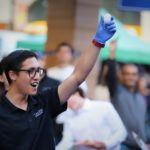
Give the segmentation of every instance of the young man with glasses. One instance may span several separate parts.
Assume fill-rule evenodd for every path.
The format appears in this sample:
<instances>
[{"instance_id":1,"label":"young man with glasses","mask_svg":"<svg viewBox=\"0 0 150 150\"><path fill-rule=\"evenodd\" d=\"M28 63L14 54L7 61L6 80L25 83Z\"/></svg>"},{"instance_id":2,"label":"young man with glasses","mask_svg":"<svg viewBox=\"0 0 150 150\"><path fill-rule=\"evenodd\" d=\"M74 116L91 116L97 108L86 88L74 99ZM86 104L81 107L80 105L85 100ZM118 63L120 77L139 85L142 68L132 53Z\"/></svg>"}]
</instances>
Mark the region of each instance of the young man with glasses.
<instances>
[{"instance_id":1,"label":"young man with glasses","mask_svg":"<svg viewBox=\"0 0 150 150\"><path fill-rule=\"evenodd\" d=\"M3 150L54 150L55 148L53 133L52 120L55 116L59 114L66 109L66 101L77 88L85 79L91 70L95 63L98 55L101 48L105 46L105 42L113 36L116 30L116 28L113 17L109 23L105 24L103 17L102 17L95 36L93 41L93 45L82 55L77 64L74 71L70 76L57 87L52 89L48 89L41 93L42 94L37 94L37 89L40 81L44 74L44 70L40 66L34 53L24 50L20 50L13 52L4 58L2 67L5 72L7 79L9 83L9 88L7 92L2 96L0 103L0 149Z\"/></svg>"}]
</instances>

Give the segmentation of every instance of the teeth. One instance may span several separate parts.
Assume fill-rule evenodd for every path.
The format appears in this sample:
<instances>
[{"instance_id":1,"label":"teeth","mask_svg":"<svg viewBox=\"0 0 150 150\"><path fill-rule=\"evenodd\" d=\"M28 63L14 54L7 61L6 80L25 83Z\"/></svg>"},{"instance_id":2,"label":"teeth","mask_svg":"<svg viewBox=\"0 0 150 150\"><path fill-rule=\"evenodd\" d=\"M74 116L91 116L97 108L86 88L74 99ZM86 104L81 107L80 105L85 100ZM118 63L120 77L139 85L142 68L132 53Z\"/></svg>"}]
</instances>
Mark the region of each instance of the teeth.
<instances>
[{"instance_id":1,"label":"teeth","mask_svg":"<svg viewBox=\"0 0 150 150\"><path fill-rule=\"evenodd\" d=\"M38 86L38 83L33 83L30 85L34 87Z\"/></svg>"}]
</instances>

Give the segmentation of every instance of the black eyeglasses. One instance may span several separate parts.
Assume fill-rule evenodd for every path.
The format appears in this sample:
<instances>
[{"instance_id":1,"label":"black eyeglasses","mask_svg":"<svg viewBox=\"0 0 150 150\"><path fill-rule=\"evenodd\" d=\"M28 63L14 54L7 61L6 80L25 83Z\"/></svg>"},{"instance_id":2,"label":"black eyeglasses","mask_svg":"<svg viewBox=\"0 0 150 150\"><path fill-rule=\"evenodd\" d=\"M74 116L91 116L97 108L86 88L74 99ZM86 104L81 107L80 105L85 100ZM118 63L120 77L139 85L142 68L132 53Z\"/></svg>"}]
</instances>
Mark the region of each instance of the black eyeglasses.
<instances>
[{"instance_id":1,"label":"black eyeglasses","mask_svg":"<svg viewBox=\"0 0 150 150\"><path fill-rule=\"evenodd\" d=\"M30 78L34 78L37 72L41 78L45 76L46 73L45 69L38 67L39 68L35 68L23 69L14 69L14 71L24 71L28 73Z\"/></svg>"}]
</instances>

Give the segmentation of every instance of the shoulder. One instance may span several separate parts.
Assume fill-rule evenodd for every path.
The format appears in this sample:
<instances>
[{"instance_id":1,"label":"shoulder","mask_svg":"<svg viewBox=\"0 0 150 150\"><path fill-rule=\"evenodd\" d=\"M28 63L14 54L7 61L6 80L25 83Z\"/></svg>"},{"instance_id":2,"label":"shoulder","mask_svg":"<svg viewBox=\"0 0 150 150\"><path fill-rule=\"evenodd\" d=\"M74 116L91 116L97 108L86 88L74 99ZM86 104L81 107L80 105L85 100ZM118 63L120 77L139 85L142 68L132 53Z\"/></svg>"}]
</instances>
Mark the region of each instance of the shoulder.
<instances>
[{"instance_id":1,"label":"shoulder","mask_svg":"<svg viewBox=\"0 0 150 150\"><path fill-rule=\"evenodd\" d=\"M33 97L37 99L38 99L39 102L43 104L44 104L45 107L48 108L51 113L52 117L55 117L62 112L66 110L67 106L67 103L61 104L60 101L58 93L58 85L57 87L49 89L47 89L44 91L40 93L39 93L35 96Z\"/></svg>"},{"instance_id":2,"label":"shoulder","mask_svg":"<svg viewBox=\"0 0 150 150\"><path fill-rule=\"evenodd\" d=\"M100 106L103 107L108 107L112 104L108 101L102 100L88 100L88 103L91 103L92 105L100 107Z\"/></svg>"},{"instance_id":3,"label":"shoulder","mask_svg":"<svg viewBox=\"0 0 150 150\"><path fill-rule=\"evenodd\" d=\"M60 81L51 77L45 76L43 81L47 82L45 83L50 83L51 84L52 83L54 85L59 85L60 83ZM49 86L51 86L50 84Z\"/></svg>"},{"instance_id":4,"label":"shoulder","mask_svg":"<svg viewBox=\"0 0 150 150\"><path fill-rule=\"evenodd\" d=\"M139 93L137 93L137 96L140 104L146 106L146 101L144 97L145 96L143 96Z\"/></svg>"},{"instance_id":5,"label":"shoulder","mask_svg":"<svg viewBox=\"0 0 150 150\"><path fill-rule=\"evenodd\" d=\"M37 99L39 101L43 101L43 102L49 99L54 100L52 99L59 98L58 95L58 86L51 88L47 88L47 89L43 91L38 93L34 96L32 96L32 98Z\"/></svg>"},{"instance_id":6,"label":"shoulder","mask_svg":"<svg viewBox=\"0 0 150 150\"><path fill-rule=\"evenodd\" d=\"M69 69L73 69L76 68L72 65L68 65L67 68Z\"/></svg>"},{"instance_id":7,"label":"shoulder","mask_svg":"<svg viewBox=\"0 0 150 150\"><path fill-rule=\"evenodd\" d=\"M113 98L113 99L117 100L122 99L120 100L125 99L129 99L127 97L131 96L130 95L129 91L124 87L122 85L118 85L117 88L117 89Z\"/></svg>"},{"instance_id":8,"label":"shoulder","mask_svg":"<svg viewBox=\"0 0 150 150\"><path fill-rule=\"evenodd\" d=\"M113 105L108 101L96 100L87 100L87 102L89 106L90 109L93 109L93 111L97 111L101 112L104 111L102 112L107 112L108 110L113 109Z\"/></svg>"},{"instance_id":9,"label":"shoulder","mask_svg":"<svg viewBox=\"0 0 150 150\"><path fill-rule=\"evenodd\" d=\"M66 123L67 122L75 116L74 112L70 109L68 107L67 110L59 115L58 117L57 115L57 120L56 118L57 123Z\"/></svg>"}]
</instances>

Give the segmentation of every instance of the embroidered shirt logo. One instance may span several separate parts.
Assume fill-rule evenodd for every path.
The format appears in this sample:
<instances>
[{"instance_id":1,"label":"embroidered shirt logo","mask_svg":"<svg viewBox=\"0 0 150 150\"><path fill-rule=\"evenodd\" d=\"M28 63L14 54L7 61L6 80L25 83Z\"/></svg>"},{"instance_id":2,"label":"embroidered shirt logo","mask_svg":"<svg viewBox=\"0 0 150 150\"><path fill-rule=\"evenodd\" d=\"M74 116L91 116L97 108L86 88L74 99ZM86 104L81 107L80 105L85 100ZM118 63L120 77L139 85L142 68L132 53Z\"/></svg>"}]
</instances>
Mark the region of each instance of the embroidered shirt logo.
<instances>
[{"instance_id":1,"label":"embroidered shirt logo","mask_svg":"<svg viewBox=\"0 0 150 150\"><path fill-rule=\"evenodd\" d=\"M35 114L34 112L34 115L36 118L40 116L42 113L43 115L43 109L39 109Z\"/></svg>"}]
</instances>

